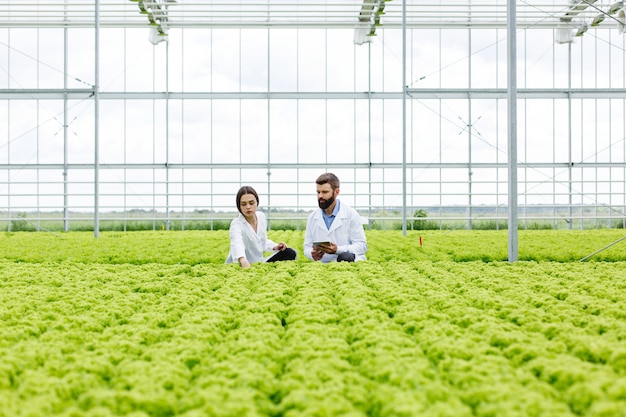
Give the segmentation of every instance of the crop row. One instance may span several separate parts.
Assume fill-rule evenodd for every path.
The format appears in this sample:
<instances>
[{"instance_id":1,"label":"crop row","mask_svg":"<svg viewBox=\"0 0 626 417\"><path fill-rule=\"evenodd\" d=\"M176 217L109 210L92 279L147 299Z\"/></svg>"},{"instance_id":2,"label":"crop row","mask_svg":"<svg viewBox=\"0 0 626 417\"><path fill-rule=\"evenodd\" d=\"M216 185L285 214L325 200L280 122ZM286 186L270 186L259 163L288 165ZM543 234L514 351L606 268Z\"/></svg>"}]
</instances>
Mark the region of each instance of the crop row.
<instances>
[{"instance_id":1,"label":"crop row","mask_svg":"<svg viewBox=\"0 0 626 417\"><path fill-rule=\"evenodd\" d=\"M125 263L136 264L158 263L163 264L222 264L227 257L229 248L228 231L211 231L102 233L99 238L94 238L92 233L85 232L55 233L0 233L0 252L2 258L10 261L31 263L72 261L86 263L121 264ZM399 231L366 230L369 248L367 258L375 262L423 260L428 261L506 261L508 257L508 231L472 231L468 230L408 232L405 236ZM626 261L624 230L608 229L583 231L579 230L558 231L530 230L519 232L518 252L520 261L548 261L567 262L578 261L590 255L589 261ZM305 260L302 252L304 231L268 231L269 237L275 241L284 241L298 252L300 260Z\"/></svg>"},{"instance_id":2,"label":"crop row","mask_svg":"<svg viewBox=\"0 0 626 417\"><path fill-rule=\"evenodd\" d=\"M44 261L45 253L30 253L32 261L0 260L0 416L501 416L624 416L626 408L626 271L622 262L456 262L448 260L373 260L352 264L319 264L305 261L258 265L246 270L216 262L169 263L178 257L198 260L194 252L182 254L171 239L161 243L175 252L163 263L149 262L147 253L157 245L148 238L143 248L137 239L115 262L101 262L102 253L91 259L86 247L69 260ZM193 247L181 235L181 247ZM371 246L379 246L374 235Z\"/></svg>"}]
</instances>

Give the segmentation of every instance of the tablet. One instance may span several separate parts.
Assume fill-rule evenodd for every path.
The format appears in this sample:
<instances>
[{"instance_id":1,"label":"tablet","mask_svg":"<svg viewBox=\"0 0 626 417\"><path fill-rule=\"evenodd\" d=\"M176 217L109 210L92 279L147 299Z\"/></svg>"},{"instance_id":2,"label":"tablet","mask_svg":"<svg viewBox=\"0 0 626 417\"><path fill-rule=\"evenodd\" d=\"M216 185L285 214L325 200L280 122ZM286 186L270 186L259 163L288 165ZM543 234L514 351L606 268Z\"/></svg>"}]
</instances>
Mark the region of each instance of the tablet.
<instances>
[{"instance_id":1,"label":"tablet","mask_svg":"<svg viewBox=\"0 0 626 417\"><path fill-rule=\"evenodd\" d=\"M313 242L313 244L314 246L327 245L331 242L327 241L315 241L317 242Z\"/></svg>"}]
</instances>

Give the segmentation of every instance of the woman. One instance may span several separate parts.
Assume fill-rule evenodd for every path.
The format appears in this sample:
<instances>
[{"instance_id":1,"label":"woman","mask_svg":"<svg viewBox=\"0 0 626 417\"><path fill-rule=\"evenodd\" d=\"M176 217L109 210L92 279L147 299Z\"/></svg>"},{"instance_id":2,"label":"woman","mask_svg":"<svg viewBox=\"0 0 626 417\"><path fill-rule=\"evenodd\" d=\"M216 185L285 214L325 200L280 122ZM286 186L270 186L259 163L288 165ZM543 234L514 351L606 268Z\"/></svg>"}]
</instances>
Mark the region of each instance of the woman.
<instances>
[{"instance_id":1,"label":"woman","mask_svg":"<svg viewBox=\"0 0 626 417\"><path fill-rule=\"evenodd\" d=\"M295 260L297 255L295 250L288 247L283 241L277 244L267 238L266 230L267 224L264 213L257 211L259 200L257 192L251 186L244 186L239 189L236 199L237 208L240 214L237 218L233 219L230 225L230 251L226 263L233 263L238 262L242 268L249 268L251 263L260 262L271 262L287 260ZM274 251L276 252L265 261L264 251Z\"/></svg>"}]
</instances>

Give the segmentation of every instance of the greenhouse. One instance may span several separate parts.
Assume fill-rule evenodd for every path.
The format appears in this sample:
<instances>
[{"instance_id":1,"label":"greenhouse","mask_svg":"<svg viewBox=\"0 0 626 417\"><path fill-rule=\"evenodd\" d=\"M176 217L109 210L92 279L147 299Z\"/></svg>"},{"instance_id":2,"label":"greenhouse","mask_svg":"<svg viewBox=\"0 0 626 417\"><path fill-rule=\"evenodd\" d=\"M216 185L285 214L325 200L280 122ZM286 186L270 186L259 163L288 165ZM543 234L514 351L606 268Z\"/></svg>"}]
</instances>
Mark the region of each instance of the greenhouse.
<instances>
[{"instance_id":1,"label":"greenhouse","mask_svg":"<svg viewBox=\"0 0 626 417\"><path fill-rule=\"evenodd\" d=\"M0 417L626 417L626 3L606 0L232 0L3 0L0 11ZM350 221L363 249L358 258L339 258L348 246L330 238L314 243L308 228L317 212L328 233L346 205L355 209ZM254 261L234 254L239 243L233 231L238 218L248 222L264 249ZM342 186L315 182L324 173L336 173ZM268 262L288 248L296 258ZM243 212L243 201L259 211ZM328 188L333 198L319 197Z\"/></svg>"},{"instance_id":2,"label":"greenhouse","mask_svg":"<svg viewBox=\"0 0 626 417\"><path fill-rule=\"evenodd\" d=\"M511 205L522 228L578 229L623 227L626 195L625 60L621 2L583 1L518 2L515 8L503 1L420 2L416 1L245 1L237 2L185 1L9 1L0 6L0 118L4 127L0 137L0 198L5 230L25 219L31 227L83 230L85 226L104 230L143 218L155 229L190 227L193 220L225 221L233 210L232 196L240 184L253 184L264 197L263 208L285 220L302 220L315 203L313 181L320 172L333 171L342 179L342 195L377 228L398 228L420 210L439 228L506 228ZM517 19L510 23L511 8Z\"/></svg>"}]
</instances>

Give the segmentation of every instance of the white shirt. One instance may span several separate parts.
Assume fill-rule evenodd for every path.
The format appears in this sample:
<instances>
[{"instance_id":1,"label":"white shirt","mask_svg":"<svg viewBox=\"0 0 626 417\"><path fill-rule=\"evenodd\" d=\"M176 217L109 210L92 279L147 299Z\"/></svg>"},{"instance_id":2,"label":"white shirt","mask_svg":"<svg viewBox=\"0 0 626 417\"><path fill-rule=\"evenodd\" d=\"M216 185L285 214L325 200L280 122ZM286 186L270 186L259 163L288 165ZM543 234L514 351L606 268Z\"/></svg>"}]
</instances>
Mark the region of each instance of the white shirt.
<instances>
[{"instance_id":1,"label":"white shirt","mask_svg":"<svg viewBox=\"0 0 626 417\"><path fill-rule=\"evenodd\" d=\"M257 231L255 232L251 225L246 221L245 217L241 214L236 218L231 221L229 232L230 238L230 251L226 263L237 263L239 258L243 256L251 263L264 261L264 251L270 252L278 244L267 238L266 230L267 226L266 218L263 212L256 211L257 223Z\"/></svg>"},{"instance_id":2,"label":"white shirt","mask_svg":"<svg viewBox=\"0 0 626 417\"><path fill-rule=\"evenodd\" d=\"M313 260L311 253L313 246L313 242L322 241L332 241L338 245L336 254L324 254L320 262L326 262L336 261L338 253L349 252L355 254L355 260L366 260L365 254L367 250L367 245L364 231L360 216L354 209L343 202L340 202L339 210L329 230L325 224L322 213L322 209L316 209L308 217L304 242L304 253L309 259Z\"/></svg>"}]
</instances>

